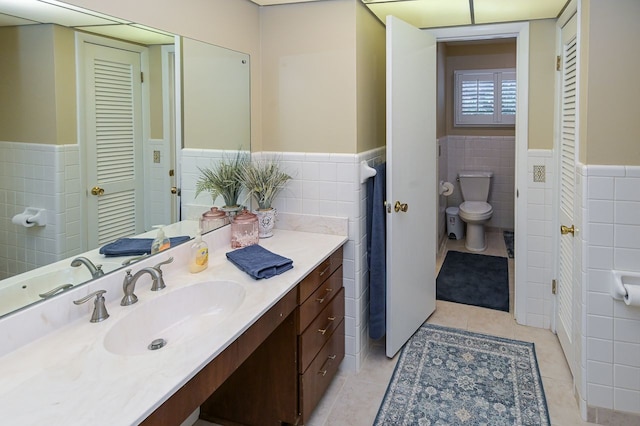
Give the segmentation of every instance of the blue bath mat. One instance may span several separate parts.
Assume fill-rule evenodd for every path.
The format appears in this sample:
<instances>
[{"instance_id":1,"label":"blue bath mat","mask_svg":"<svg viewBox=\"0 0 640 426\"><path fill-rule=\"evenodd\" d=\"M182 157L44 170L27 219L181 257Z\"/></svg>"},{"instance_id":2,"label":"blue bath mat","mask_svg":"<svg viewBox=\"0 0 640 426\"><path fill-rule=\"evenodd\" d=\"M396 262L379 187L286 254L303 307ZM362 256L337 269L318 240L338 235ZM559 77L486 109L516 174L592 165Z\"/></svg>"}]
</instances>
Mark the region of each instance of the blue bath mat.
<instances>
[{"instance_id":1,"label":"blue bath mat","mask_svg":"<svg viewBox=\"0 0 640 426\"><path fill-rule=\"evenodd\" d=\"M441 300L488 308L508 312L509 310L509 282L507 258L462 252L448 251L436 281L436 299Z\"/></svg>"}]
</instances>

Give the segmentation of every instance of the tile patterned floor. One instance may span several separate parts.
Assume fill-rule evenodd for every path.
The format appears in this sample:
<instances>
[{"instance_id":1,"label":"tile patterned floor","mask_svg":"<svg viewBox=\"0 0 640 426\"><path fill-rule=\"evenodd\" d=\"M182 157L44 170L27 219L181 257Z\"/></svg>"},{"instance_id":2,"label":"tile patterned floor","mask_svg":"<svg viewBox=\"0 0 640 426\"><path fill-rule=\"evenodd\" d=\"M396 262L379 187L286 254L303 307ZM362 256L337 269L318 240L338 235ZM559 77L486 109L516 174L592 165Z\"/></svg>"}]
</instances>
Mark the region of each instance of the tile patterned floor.
<instances>
[{"instance_id":1,"label":"tile patterned floor","mask_svg":"<svg viewBox=\"0 0 640 426\"><path fill-rule=\"evenodd\" d=\"M488 309L447 302L438 301L436 310L426 322L520 340L534 342L551 419L554 426L574 426L591 424L581 420L578 407L573 395L572 386L572 377L556 336L548 330L518 325L513 318L512 314ZM394 369L398 356L390 360L384 355L384 342L375 342L361 369L357 374L348 372L339 372L320 403L307 425L312 426L368 426L372 425ZM488 235L488 249L483 253L506 257L506 250L501 233L491 231ZM437 258L436 270L438 271L443 261L446 250L466 251L463 240L447 240L446 245ZM510 281L510 300L513 301L513 259L509 259ZM194 426L210 426L209 422L197 421Z\"/></svg>"}]
</instances>

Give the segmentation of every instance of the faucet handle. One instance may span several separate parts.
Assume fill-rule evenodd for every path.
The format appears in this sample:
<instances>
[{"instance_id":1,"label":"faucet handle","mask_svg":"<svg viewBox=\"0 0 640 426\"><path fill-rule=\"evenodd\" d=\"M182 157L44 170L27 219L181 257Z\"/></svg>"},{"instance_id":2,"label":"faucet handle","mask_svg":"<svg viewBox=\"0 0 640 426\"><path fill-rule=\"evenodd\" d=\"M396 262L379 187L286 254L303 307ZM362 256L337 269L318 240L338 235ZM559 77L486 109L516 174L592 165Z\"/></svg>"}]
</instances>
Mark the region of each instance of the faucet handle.
<instances>
[{"instance_id":1,"label":"faucet handle","mask_svg":"<svg viewBox=\"0 0 640 426\"><path fill-rule=\"evenodd\" d=\"M169 258L155 265L154 264L154 268L161 272L161 266L168 264L173 262L174 258L173 257L169 257Z\"/></svg>"},{"instance_id":2,"label":"faucet handle","mask_svg":"<svg viewBox=\"0 0 640 426\"><path fill-rule=\"evenodd\" d=\"M93 277L96 278L100 277L104 275L104 271L102 269L102 264L96 264L95 267L96 267L96 271L94 272Z\"/></svg>"},{"instance_id":3,"label":"faucet handle","mask_svg":"<svg viewBox=\"0 0 640 426\"><path fill-rule=\"evenodd\" d=\"M127 306L136 303L138 300L137 296L134 293L134 286L132 285L133 277L131 273L132 269L125 269L126 274L123 281L123 289L124 295L121 301L121 306Z\"/></svg>"},{"instance_id":4,"label":"faucet handle","mask_svg":"<svg viewBox=\"0 0 640 426\"><path fill-rule=\"evenodd\" d=\"M105 304L105 300L103 294L106 293L106 290L98 290L78 300L74 300L73 302L76 306L84 303L88 301L95 296L94 309L90 321L94 323L102 321L109 317Z\"/></svg>"},{"instance_id":5,"label":"faucet handle","mask_svg":"<svg viewBox=\"0 0 640 426\"><path fill-rule=\"evenodd\" d=\"M166 286L163 277L163 271L161 270L161 266L168 264L173 262L174 258L170 256L168 259L157 264L153 268L158 271L158 278L153 280L151 291L158 291L166 288Z\"/></svg>"}]
</instances>

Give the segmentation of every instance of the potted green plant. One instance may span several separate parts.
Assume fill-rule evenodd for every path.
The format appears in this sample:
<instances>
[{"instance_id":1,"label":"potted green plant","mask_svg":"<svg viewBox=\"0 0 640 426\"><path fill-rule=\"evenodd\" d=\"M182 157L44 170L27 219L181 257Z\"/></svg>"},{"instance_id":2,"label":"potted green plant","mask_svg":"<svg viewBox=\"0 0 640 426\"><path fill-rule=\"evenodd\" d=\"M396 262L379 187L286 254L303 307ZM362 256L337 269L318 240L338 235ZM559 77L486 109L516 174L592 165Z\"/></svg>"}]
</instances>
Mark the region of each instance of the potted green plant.
<instances>
[{"instance_id":1,"label":"potted green plant","mask_svg":"<svg viewBox=\"0 0 640 426\"><path fill-rule=\"evenodd\" d=\"M259 234L260 238L272 237L273 233L274 219L276 212L272 205L275 198L286 185L291 178L291 176L284 172L281 168L278 160L273 158L265 158L245 163L240 174L242 183L247 191L247 197L251 197L256 201L258 208L254 213L258 216L259 222Z\"/></svg>"},{"instance_id":2,"label":"potted green plant","mask_svg":"<svg viewBox=\"0 0 640 426\"><path fill-rule=\"evenodd\" d=\"M211 195L213 204L220 195L224 200L223 210L230 212L239 211L241 207L238 202L243 186L241 174L245 167L249 162L249 157L247 153L239 150L234 157L225 157L212 167L203 168L197 167L200 171L201 175L196 184L196 197L203 192L207 192Z\"/></svg>"}]
</instances>

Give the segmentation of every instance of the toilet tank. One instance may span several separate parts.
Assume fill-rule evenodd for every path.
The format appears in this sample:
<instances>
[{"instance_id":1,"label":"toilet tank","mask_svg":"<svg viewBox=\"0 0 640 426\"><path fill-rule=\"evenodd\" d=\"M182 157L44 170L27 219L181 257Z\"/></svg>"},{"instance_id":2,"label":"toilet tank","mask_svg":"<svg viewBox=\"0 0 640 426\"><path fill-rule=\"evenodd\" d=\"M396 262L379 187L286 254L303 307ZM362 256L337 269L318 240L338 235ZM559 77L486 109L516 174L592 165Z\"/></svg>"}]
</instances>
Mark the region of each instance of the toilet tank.
<instances>
[{"instance_id":1,"label":"toilet tank","mask_svg":"<svg viewBox=\"0 0 640 426\"><path fill-rule=\"evenodd\" d=\"M464 201L482 201L487 202L490 188L490 182L493 175L492 171L481 171L461 170L458 175L462 194Z\"/></svg>"}]
</instances>

